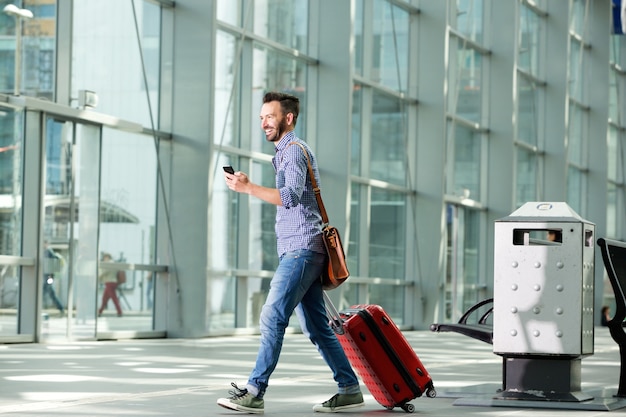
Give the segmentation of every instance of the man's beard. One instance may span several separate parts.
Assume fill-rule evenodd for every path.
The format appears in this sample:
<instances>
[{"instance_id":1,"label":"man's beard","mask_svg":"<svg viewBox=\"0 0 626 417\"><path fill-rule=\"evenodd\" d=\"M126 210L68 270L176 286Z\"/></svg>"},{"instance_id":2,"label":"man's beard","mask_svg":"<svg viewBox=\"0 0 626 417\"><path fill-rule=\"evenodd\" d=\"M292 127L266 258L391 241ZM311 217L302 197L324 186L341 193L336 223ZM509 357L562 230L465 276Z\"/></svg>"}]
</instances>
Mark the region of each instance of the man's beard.
<instances>
[{"instance_id":1,"label":"man's beard","mask_svg":"<svg viewBox=\"0 0 626 417\"><path fill-rule=\"evenodd\" d=\"M286 131L288 127L286 122L284 118L282 119L281 119L278 125L276 130L276 134L273 136L266 136L267 141L272 142L278 142L281 138L282 133Z\"/></svg>"}]
</instances>

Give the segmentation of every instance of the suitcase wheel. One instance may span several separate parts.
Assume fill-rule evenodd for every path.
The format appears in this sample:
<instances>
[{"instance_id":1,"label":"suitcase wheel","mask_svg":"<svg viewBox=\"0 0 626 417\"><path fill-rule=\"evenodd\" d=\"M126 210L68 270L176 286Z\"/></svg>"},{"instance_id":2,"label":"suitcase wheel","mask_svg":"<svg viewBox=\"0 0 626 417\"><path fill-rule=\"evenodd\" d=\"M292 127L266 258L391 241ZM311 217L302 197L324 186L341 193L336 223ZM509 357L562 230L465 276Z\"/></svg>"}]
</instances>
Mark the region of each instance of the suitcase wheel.
<instances>
[{"instance_id":1,"label":"suitcase wheel","mask_svg":"<svg viewBox=\"0 0 626 417\"><path fill-rule=\"evenodd\" d=\"M435 398L437 394L436 390L433 388L429 388L426 392L427 397L431 398Z\"/></svg>"},{"instance_id":2,"label":"suitcase wheel","mask_svg":"<svg viewBox=\"0 0 626 417\"><path fill-rule=\"evenodd\" d=\"M413 404L408 403L401 406L401 407L405 412L409 413L413 413L415 410L415 408Z\"/></svg>"}]
</instances>

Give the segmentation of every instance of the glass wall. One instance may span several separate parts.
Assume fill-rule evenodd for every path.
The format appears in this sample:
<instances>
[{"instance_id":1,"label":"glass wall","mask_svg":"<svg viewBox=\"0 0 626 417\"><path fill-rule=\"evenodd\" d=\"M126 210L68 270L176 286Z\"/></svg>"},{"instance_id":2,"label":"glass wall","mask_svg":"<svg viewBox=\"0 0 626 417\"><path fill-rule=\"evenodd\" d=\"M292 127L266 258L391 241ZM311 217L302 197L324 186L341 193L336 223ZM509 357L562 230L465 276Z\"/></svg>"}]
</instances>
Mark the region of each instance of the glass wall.
<instances>
[{"instance_id":1,"label":"glass wall","mask_svg":"<svg viewBox=\"0 0 626 417\"><path fill-rule=\"evenodd\" d=\"M155 282L159 275L137 265L156 264L157 163L158 137L105 128L102 135L100 195L101 213L99 226L98 257L99 263L97 289L98 332L125 330L144 331L153 329L153 307ZM149 1L129 2L121 0L98 0L90 2L73 2L72 19L72 49L71 80L72 106L80 106L80 91L85 90L95 93L97 100L95 111L157 129L160 125L161 27L161 8L157 3ZM117 280L117 275L125 277L125 282L119 284L115 290L108 290L106 281ZM112 266L104 262L105 258L118 266ZM120 264L135 265L127 270Z\"/></svg>"},{"instance_id":2,"label":"glass wall","mask_svg":"<svg viewBox=\"0 0 626 417\"><path fill-rule=\"evenodd\" d=\"M410 213L412 176L414 159L409 152L409 142L415 142L414 132L409 132L408 119L416 116L416 98L409 95L410 74L409 70L410 50L417 43L413 36L416 27L411 27L416 11L408 2L393 2L385 0L365 1L356 1L354 32L356 50L353 59L356 80L363 80L354 84L352 106L351 172L353 176L351 185L350 234L348 246L348 263L353 276L382 278L382 285L365 285L361 294L358 286L349 286L343 294L350 304L363 298L384 305L390 315L399 323L405 322L403 287L390 284L395 280L407 282L407 262L414 257L407 252L408 241L413 238L413 231L406 228Z\"/></svg>"},{"instance_id":3,"label":"glass wall","mask_svg":"<svg viewBox=\"0 0 626 417\"><path fill-rule=\"evenodd\" d=\"M568 169L567 182L567 202L576 212L584 216L587 209L584 205L586 201L581 197L586 195L587 185L586 173L589 167L587 158L589 142L588 131L589 109L587 90L589 84L584 81L588 74L587 68L589 50L587 40L589 36L589 15L590 11L589 0L573 0L570 12L570 31L568 73L568 99L567 103L568 111L566 122L567 130L567 139L566 144Z\"/></svg>"},{"instance_id":4,"label":"glass wall","mask_svg":"<svg viewBox=\"0 0 626 417\"><path fill-rule=\"evenodd\" d=\"M87 2L73 2L72 29L72 64L71 95L74 100L72 106L78 106L79 90L94 91L98 98L96 107L97 111L113 116L139 123L144 126L159 128L159 95L161 14L159 5L149 1L131 2L123 0L95 0ZM137 31L142 38L137 40Z\"/></svg>"},{"instance_id":5,"label":"glass wall","mask_svg":"<svg viewBox=\"0 0 626 417\"><path fill-rule=\"evenodd\" d=\"M623 214L626 210L626 112L624 96L626 89L626 55L624 51L626 47L626 35L612 35L610 41L609 100L609 113L607 137L608 150L607 179L607 202L606 235L617 240L626 240L626 224ZM604 282L603 305L607 305L615 312L615 298L608 277L604 276Z\"/></svg>"},{"instance_id":6,"label":"glass wall","mask_svg":"<svg viewBox=\"0 0 626 417\"><path fill-rule=\"evenodd\" d=\"M15 65L17 33L21 21L21 44L20 53L16 55L21 57L19 81L21 94L52 100L54 89L56 41L56 0L25 0L21 1L0 0L0 10L9 4L14 4L21 8L29 9L35 16L31 19L19 19L0 12L0 65L0 93L12 93L15 86Z\"/></svg>"},{"instance_id":7,"label":"glass wall","mask_svg":"<svg viewBox=\"0 0 626 417\"><path fill-rule=\"evenodd\" d=\"M624 172L624 37L612 36L607 130L597 131L595 97L588 89L603 85L598 58L609 54L591 34L601 33L595 11L606 11L599 2L569 0L560 16L546 0L484 1L357 0L337 3L332 10L309 0L184 0L175 2L110 0L68 1L42 0L0 1L0 7L12 2L34 11L20 32L15 18L0 13L0 93L11 95L14 86L17 34L22 35L22 96L44 98L47 106L63 106L62 112L42 116L41 157L46 198L41 214L46 221L40 234L60 257L49 258L38 279L54 275L52 283L65 314L84 321L67 320L50 296L44 296L44 314L64 321L61 328L49 327L47 335L76 334L86 337L124 330L151 330L159 310L152 303L171 294L154 294L155 280L166 290L191 284L203 291L192 307L184 304L182 321L195 336L255 328L277 260L274 229L275 207L227 190L220 172L223 164L248 173L256 184L274 187L273 146L265 140L258 118L262 95L271 89L298 95L303 108L295 132L324 157L321 185L342 183L324 197L342 200L342 222L348 223L345 239L352 278L341 290L342 305L367 302L382 304L401 326L425 327L434 313L453 322L469 306L490 293L490 229L495 219L528 201L565 195L572 208L585 216L585 191L595 191L590 173L607 172L606 216L606 235L624 239L626 204ZM0 255L20 257L27 242L20 202L24 193L24 118L15 99L0 98ZM200 229L193 273L164 281L152 273L158 254L168 253L174 244L167 239L188 225L191 211L207 230ZM31 266L0 263L0 335L17 333L16 296L25 287L20 278ZM100 313L107 286L98 276L122 271L127 279L116 290L122 318L111 301ZM349 144L320 135L344 120ZM169 202L176 231L156 230L170 220L156 219ZM184 199L164 202L169 192L183 197L193 175L193 206ZM339 8L348 26L329 27L328 19ZM606 163L590 156L595 145L602 146L608 145ZM80 100L82 91L93 91L99 100L91 107ZM186 165L189 142L200 147L193 165ZM166 185L159 182L157 161L165 162ZM172 322L179 309L162 312L163 322ZM416 247L436 247L420 261ZM322 44L323 35L333 36L338 45ZM562 50L558 65L547 53ZM428 233L417 233L420 222L428 223ZM200 62L197 78L185 76ZM511 19L501 19L494 12L503 10ZM81 302L85 293L93 293L90 303ZM150 128L168 130L174 130L151 135ZM112 264L104 262L104 253L111 255ZM34 257L46 257L39 246ZM197 88L201 97L187 98ZM198 14L185 13L190 4Z\"/></svg>"},{"instance_id":8,"label":"glass wall","mask_svg":"<svg viewBox=\"0 0 626 417\"><path fill-rule=\"evenodd\" d=\"M21 209L23 194L22 190L24 146L23 138L24 130L24 112L7 107L0 107L0 255L9 256L20 256L22 244L22 222L23 218ZM21 277L21 267L17 265L6 264L0 263L0 336L17 335L19 301Z\"/></svg>"},{"instance_id":9,"label":"glass wall","mask_svg":"<svg viewBox=\"0 0 626 417\"><path fill-rule=\"evenodd\" d=\"M515 142L516 158L515 205L519 207L529 201L536 201L540 199L541 182L543 173L544 135L545 91L546 83L543 78L545 34L545 17L547 13L539 8L535 2L522 1L518 5L519 31L517 35L516 72L516 94Z\"/></svg>"},{"instance_id":10,"label":"glass wall","mask_svg":"<svg viewBox=\"0 0 626 417\"><path fill-rule=\"evenodd\" d=\"M233 1L217 1L216 66L214 76L217 104L213 110L214 124L215 163L210 190L210 229L213 236L224 236L211 246L209 258L210 330L217 331L239 327L252 327L258 325L260 310L269 288L269 280L278 263L274 225L276 209L273 205L229 191L224 183L220 167L231 164L236 171L246 172L254 183L269 187L275 187L274 171L271 162L275 151L272 143L267 142L260 125L259 116L263 95L269 91L283 91L299 97L302 110L295 128L296 135L306 140L308 107L307 86L308 69L311 59L306 57L308 46L308 0L247 2ZM242 31L244 27L253 29L254 39Z\"/></svg>"},{"instance_id":11,"label":"glass wall","mask_svg":"<svg viewBox=\"0 0 626 417\"><path fill-rule=\"evenodd\" d=\"M478 284L483 284L480 274L477 254L481 248L479 231L482 225L478 210L487 200L485 188L487 174L485 170L488 141L485 124L489 116L483 103L488 93L488 84L483 80L489 64L485 33L488 29L484 19L484 3L479 0L455 0L449 2L448 20L449 48L446 72L448 88L446 97L447 111L446 135L447 141L447 181L445 187L446 198L449 202L446 212L447 255L446 259L445 286L440 303L444 320L456 321L465 309L478 301Z\"/></svg>"},{"instance_id":12,"label":"glass wall","mask_svg":"<svg viewBox=\"0 0 626 417\"><path fill-rule=\"evenodd\" d=\"M96 125L75 123L58 117L47 116L45 124L45 182L42 267L42 314L44 321L41 331L41 339L45 341L69 338L74 339L92 339L96 337L96 314L95 297L97 281L97 260L98 220L100 213L98 187L100 172L100 127Z\"/></svg>"},{"instance_id":13,"label":"glass wall","mask_svg":"<svg viewBox=\"0 0 626 417\"><path fill-rule=\"evenodd\" d=\"M102 161L100 198L101 212L99 228L99 256L102 263L106 254L110 255L109 261L124 264L134 264L147 265L156 263L155 255L157 186L157 170L156 163L157 145L152 137L122 132L104 128L102 140ZM122 314L132 320L134 330L152 330L152 313L155 275L148 271L134 268L130 270L122 270L126 278L125 282L117 286L117 294ZM102 304L106 287L106 273L99 271L99 312L102 318L108 318L120 315L112 301L106 305ZM107 330L128 329L128 323L112 320L99 320L98 325L99 332L105 325Z\"/></svg>"}]
</instances>

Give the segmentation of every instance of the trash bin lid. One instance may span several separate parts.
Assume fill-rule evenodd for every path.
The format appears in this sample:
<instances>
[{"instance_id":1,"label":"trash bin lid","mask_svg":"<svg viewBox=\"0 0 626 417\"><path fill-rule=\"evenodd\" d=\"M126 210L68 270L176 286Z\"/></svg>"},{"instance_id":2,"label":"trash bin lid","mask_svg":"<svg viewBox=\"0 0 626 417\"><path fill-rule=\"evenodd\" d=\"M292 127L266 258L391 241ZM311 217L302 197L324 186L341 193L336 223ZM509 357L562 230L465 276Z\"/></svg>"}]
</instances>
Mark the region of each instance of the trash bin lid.
<instances>
[{"instance_id":1,"label":"trash bin lid","mask_svg":"<svg viewBox=\"0 0 626 417\"><path fill-rule=\"evenodd\" d=\"M578 214L565 202L527 202L508 216L496 221L507 222L531 221L544 222L572 222L581 223L579 222L589 223Z\"/></svg>"}]
</instances>

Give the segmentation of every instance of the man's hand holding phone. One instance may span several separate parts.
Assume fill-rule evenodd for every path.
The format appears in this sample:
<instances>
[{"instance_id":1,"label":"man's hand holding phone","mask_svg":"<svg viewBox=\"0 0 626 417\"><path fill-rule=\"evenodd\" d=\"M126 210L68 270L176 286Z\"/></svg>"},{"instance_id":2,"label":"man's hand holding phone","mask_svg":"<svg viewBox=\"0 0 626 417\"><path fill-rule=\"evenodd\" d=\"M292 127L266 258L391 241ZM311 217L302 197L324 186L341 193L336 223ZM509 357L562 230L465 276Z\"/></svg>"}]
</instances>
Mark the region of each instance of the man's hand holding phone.
<instances>
[{"instance_id":1,"label":"man's hand holding phone","mask_svg":"<svg viewBox=\"0 0 626 417\"><path fill-rule=\"evenodd\" d=\"M225 177L226 183L229 189L233 191L240 192L247 192L250 184L247 175L241 172L236 173L232 166L228 165L229 166L222 166L225 173Z\"/></svg>"}]
</instances>

